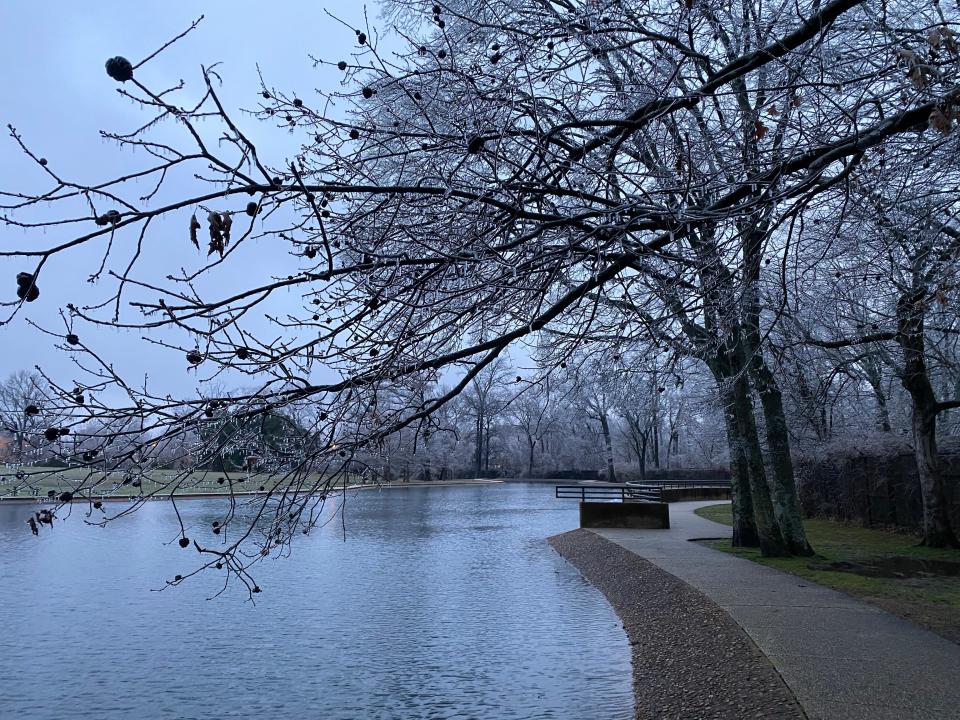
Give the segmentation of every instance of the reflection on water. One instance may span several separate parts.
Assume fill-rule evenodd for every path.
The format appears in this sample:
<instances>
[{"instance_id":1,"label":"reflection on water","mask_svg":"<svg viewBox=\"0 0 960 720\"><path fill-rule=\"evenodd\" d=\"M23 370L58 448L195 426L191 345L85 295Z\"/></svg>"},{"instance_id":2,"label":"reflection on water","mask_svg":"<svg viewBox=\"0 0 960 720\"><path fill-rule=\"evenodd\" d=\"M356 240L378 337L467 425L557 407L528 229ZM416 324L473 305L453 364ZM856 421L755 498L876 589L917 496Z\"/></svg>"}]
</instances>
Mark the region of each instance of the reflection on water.
<instances>
[{"instance_id":1,"label":"reflection on water","mask_svg":"<svg viewBox=\"0 0 960 720\"><path fill-rule=\"evenodd\" d=\"M78 514L35 539L23 523L29 506L0 506L0 716L19 718L323 718L329 720L435 718L624 720L632 716L629 646L616 618L601 596L548 547L544 537L576 526L576 504L554 501L550 486L495 485L358 492L349 496L345 543L338 522L298 541L290 558L265 561L255 574L264 591L253 606L239 590L212 601L204 600L219 584L213 574L161 593L164 579L192 569L196 554L164 543L177 537L167 503L155 503L105 529L84 527ZM190 535L212 544L207 527L222 514L223 500L188 501L179 506Z\"/></svg>"}]
</instances>

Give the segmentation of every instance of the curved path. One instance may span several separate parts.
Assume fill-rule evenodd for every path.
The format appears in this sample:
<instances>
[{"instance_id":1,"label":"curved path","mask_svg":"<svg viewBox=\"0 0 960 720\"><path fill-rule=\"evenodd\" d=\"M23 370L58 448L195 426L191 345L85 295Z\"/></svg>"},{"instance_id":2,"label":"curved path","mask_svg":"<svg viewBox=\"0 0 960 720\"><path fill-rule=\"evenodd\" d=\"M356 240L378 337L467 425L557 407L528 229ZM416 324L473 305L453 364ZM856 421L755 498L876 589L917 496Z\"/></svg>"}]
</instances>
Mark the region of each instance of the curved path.
<instances>
[{"instance_id":1,"label":"curved path","mask_svg":"<svg viewBox=\"0 0 960 720\"><path fill-rule=\"evenodd\" d=\"M717 603L740 625L768 658L801 704L809 718L839 720L907 720L926 718L941 720L960 719L960 647L920 627L852 597L789 574L716 550L689 539L729 537L730 528L696 516L693 509L716 502L671 503L669 530L598 529L593 531L684 581Z\"/></svg>"}]
</instances>

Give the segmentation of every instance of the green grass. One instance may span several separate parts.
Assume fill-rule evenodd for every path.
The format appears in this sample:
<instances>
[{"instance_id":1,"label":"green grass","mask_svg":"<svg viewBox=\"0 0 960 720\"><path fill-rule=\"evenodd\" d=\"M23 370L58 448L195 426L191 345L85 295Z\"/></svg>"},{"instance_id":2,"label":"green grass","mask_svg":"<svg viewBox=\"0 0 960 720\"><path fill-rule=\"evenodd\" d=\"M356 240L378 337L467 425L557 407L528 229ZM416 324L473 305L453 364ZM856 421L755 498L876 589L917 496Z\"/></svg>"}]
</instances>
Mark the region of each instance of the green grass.
<instances>
[{"instance_id":1,"label":"green grass","mask_svg":"<svg viewBox=\"0 0 960 720\"><path fill-rule=\"evenodd\" d=\"M810 568L809 565L843 561L861 564L873 560L892 557L903 557L960 562L960 550L933 549L920 546L918 537L914 535L860 527L824 519L811 519L804 522L809 541L818 555L813 558L762 558L756 548L732 548L727 541L708 541L711 547L781 570L870 601L954 639L960 639L960 577L890 578L867 577L848 572ZM732 525L730 504L703 506L694 512L702 517L726 525Z\"/></svg>"}]
</instances>

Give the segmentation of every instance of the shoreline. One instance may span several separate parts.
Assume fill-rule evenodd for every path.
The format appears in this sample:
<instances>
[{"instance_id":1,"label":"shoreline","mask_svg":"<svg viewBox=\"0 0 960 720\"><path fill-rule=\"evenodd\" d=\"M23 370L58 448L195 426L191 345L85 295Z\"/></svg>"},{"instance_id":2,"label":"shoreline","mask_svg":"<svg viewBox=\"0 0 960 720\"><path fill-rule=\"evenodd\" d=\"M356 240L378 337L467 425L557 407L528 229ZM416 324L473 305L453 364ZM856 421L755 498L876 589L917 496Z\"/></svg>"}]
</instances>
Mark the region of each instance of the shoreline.
<instances>
[{"instance_id":1,"label":"shoreline","mask_svg":"<svg viewBox=\"0 0 960 720\"><path fill-rule=\"evenodd\" d=\"M668 572L589 530L579 529L548 538L549 544L607 599L620 620L631 647L635 718L706 718L720 720L736 720L747 717L800 720L807 716L771 662L727 613L706 596Z\"/></svg>"},{"instance_id":2,"label":"shoreline","mask_svg":"<svg viewBox=\"0 0 960 720\"><path fill-rule=\"evenodd\" d=\"M359 484L333 487L327 492L330 494L349 490L353 491L424 487L476 486L492 484L502 484L503 480L472 479L468 480L457 480L379 484ZM167 492L144 496L130 495L82 495L72 498L71 503L87 503L97 501L105 502L170 501L171 497ZM272 491L237 491L233 493L226 492L204 493L177 493L172 497L177 500L191 500L238 497L253 497L270 495ZM0 496L0 504L27 505L61 504L58 499L39 496ZM314 491L299 490L290 494L322 494Z\"/></svg>"}]
</instances>

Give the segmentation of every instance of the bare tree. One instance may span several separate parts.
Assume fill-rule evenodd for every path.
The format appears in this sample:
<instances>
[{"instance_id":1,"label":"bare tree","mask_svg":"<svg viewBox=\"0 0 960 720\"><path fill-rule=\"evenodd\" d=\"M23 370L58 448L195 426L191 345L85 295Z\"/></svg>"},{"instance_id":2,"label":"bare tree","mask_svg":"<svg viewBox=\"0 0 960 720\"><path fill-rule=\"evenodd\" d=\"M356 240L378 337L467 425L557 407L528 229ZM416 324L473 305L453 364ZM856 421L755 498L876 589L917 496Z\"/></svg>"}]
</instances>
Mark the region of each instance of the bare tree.
<instances>
[{"instance_id":1,"label":"bare tree","mask_svg":"<svg viewBox=\"0 0 960 720\"><path fill-rule=\"evenodd\" d=\"M12 461L22 463L30 459L38 433L44 429L41 410L46 394L46 383L38 373L21 370L10 375L0 386L0 421L4 430L12 435L14 445Z\"/></svg>"},{"instance_id":2,"label":"bare tree","mask_svg":"<svg viewBox=\"0 0 960 720\"><path fill-rule=\"evenodd\" d=\"M111 58L106 71L145 116L138 129L103 134L144 161L139 172L80 183L34 152L35 139L11 129L12 140L36 165L37 176L2 194L3 221L11 228L48 230L39 240L0 251L21 267L4 323L20 314L26 302L43 302L46 271L83 248L100 248L102 261L90 271L109 292L63 309L63 327L47 328L76 359L85 405L70 402L71 387L54 381L44 406L63 430L97 419L112 432L95 441L147 474L159 463L141 439L167 447L209 423L208 412L228 414L239 428L297 402L312 408L297 461L272 468L251 522L218 548L194 545L204 566L219 568L253 588L250 563L310 526L330 484L394 433L418 428L466 389L475 386L512 344L550 337L550 371L579 348L621 358L648 341L707 364L725 406L735 493L735 537L771 555L809 552L798 512L782 398L766 341L784 300L777 266L827 204L842 212L857 170L881 155L886 172L902 178L906 163L955 138L956 12L936 3L803 0L792 4L679 3L546 6L526 0L485 0L481 4L392 2L386 12L404 31L402 47L382 53L370 28L356 29L357 49L350 59L318 58L345 72L341 91L308 96L264 84L257 117L302 141L291 159L264 158L219 95L220 75L204 68L198 99L177 88L153 88L150 63ZM177 398L121 375L82 334L91 324L133 329L192 374L241 377L252 389L229 397ZM214 281L219 271L241 266L247 248L261 238L287 254L276 276L248 266L229 289ZM142 263L142 248L158 242L194 253L164 269ZM192 480L185 471L168 477L161 491L172 498ZM88 480L70 481L65 498L85 498ZM773 492L767 482L760 431L765 431ZM155 135L161 125L179 128L179 138ZM312 373L320 365L337 376L320 382ZM380 401L400 386L403 403ZM219 451L217 436L206 440L206 454ZM439 390L436 373L442 370L450 388Z\"/></svg>"}]
</instances>

